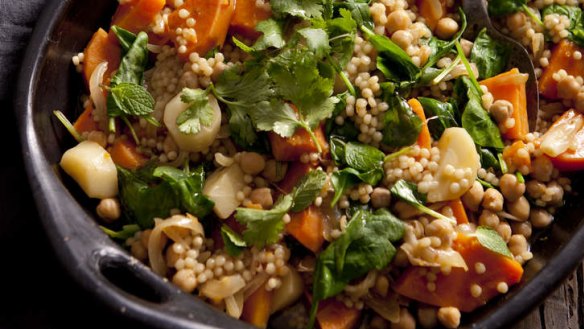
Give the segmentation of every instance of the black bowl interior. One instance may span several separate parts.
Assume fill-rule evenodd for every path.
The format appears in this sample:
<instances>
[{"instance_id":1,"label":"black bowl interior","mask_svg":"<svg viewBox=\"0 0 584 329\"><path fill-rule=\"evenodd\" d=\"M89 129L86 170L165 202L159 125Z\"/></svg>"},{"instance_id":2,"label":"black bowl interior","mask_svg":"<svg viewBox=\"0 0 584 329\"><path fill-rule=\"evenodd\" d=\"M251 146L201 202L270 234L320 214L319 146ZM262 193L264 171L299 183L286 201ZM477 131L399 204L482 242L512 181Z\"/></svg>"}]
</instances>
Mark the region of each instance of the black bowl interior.
<instances>
[{"instance_id":1,"label":"black bowl interior","mask_svg":"<svg viewBox=\"0 0 584 329\"><path fill-rule=\"evenodd\" d=\"M108 238L97 226L93 215L95 203L85 197L71 180L61 175L57 165L64 150L74 144L73 140L52 114L53 110L60 109L71 119L81 112L79 97L85 85L71 63L71 57L84 48L94 31L100 26L106 28L117 4L116 0L87 2L83 0L53 1L47 6L30 43L20 76L15 110L18 116L24 156L31 185L46 230L59 257L80 284L112 308L144 324L155 327L190 328L252 328L231 318L193 297L185 294L155 275L143 265L132 259L129 254ZM583 190L582 182L576 179L573 187L576 195L572 196L551 227L536 233L537 243L533 244L534 259L527 264L522 282L511 289L510 293L463 317L463 328L504 328L521 319L567 277L584 256L584 205L576 192Z\"/></svg>"}]
</instances>

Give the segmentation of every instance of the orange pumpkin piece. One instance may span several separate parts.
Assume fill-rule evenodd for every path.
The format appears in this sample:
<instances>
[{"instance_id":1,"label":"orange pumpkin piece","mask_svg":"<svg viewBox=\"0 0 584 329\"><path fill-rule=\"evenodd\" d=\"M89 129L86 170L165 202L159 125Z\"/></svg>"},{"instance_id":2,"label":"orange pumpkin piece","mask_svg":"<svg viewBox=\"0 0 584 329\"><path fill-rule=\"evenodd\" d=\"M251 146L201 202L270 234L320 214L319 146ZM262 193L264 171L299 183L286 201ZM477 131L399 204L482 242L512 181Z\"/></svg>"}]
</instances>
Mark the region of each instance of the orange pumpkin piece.
<instances>
[{"instance_id":1,"label":"orange pumpkin piece","mask_svg":"<svg viewBox=\"0 0 584 329\"><path fill-rule=\"evenodd\" d=\"M452 200L448 202L448 205L452 210L454 217L459 225L462 224L468 224L469 222L467 214L461 199L455 199L457 200Z\"/></svg>"},{"instance_id":2,"label":"orange pumpkin piece","mask_svg":"<svg viewBox=\"0 0 584 329\"><path fill-rule=\"evenodd\" d=\"M311 153L318 152L318 148L308 132L302 128L298 128L292 137L282 137L272 132L268 134L274 158L279 161L299 161L302 155L306 153ZM322 126L318 126L314 131L314 133L322 150L322 156L328 154L328 144Z\"/></svg>"},{"instance_id":3,"label":"orange pumpkin piece","mask_svg":"<svg viewBox=\"0 0 584 329\"><path fill-rule=\"evenodd\" d=\"M515 126L502 133L505 138L513 140L519 139L523 139L525 135L529 133L529 128L526 98L526 88L525 86L527 79L526 75L520 73L516 67L508 71L482 81L480 83L488 88L489 92L493 95L494 100L505 100L510 102L513 106L513 112L512 116L515 121Z\"/></svg>"},{"instance_id":4,"label":"orange pumpkin piece","mask_svg":"<svg viewBox=\"0 0 584 329\"><path fill-rule=\"evenodd\" d=\"M426 118L423 107L417 99L413 98L409 100L408 99L408 103L412 109L415 114L422 120L423 124L417 140L417 144L423 148L430 149L431 147L432 140L427 123Z\"/></svg>"},{"instance_id":5,"label":"orange pumpkin piece","mask_svg":"<svg viewBox=\"0 0 584 329\"><path fill-rule=\"evenodd\" d=\"M319 302L319 307L317 312L316 319L321 329L351 329L355 327L361 315L361 311L354 308L347 308L344 303L333 298L332 298Z\"/></svg>"},{"instance_id":6,"label":"orange pumpkin piece","mask_svg":"<svg viewBox=\"0 0 584 329\"><path fill-rule=\"evenodd\" d=\"M96 31L84 51L84 55L83 72L86 84L88 83L96 67L103 62L107 62L108 64L107 70L104 76L104 81L108 81L114 71L118 69L121 58L121 51L115 34L107 32L100 28L100 29Z\"/></svg>"},{"instance_id":7,"label":"orange pumpkin piece","mask_svg":"<svg viewBox=\"0 0 584 329\"><path fill-rule=\"evenodd\" d=\"M98 124L93 120L93 114L92 116L93 109L93 105L88 105L74 123L73 126L78 133L90 132L92 131L99 130Z\"/></svg>"},{"instance_id":8,"label":"orange pumpkin piece","mask_svg":"<svg viewBox=\"0 0 584 329\"><path fill-rule=\"evenodd\" d=\"M168 24L172 40L179 50L179 55L183 60L187 60L190 53L195 52L204 57L209 51L218 46L222 46L226 37L235 8L236 0L185 0L183 5L177 8L168 18ZM189 18L193 18L195 22L194 26L189 26L187 22ZM183 44L186 48L185 51L180 51ZM176 32L180 28L181 33ZM188 16L183 15L188 12Z\"/></svg>"},{"instance_id":9,"label":"orange pumpkin piece","mask_svg":"<svg viewBox=\"0 0 584 329\"><path fill-rule=\"evenodd\" d=\"M548 66L544 69L540 78L539 79L539 90L542 95L549 99L558 99L558 81L554 80L553 77L554 73L562 69L566 71L568 75L577 76L584 76L584 60L578 60L573 57L574 52L577 51L584 53L584 49L565 39L563 39L552 51Z\"/></svg>"},{"instance_id":10,"label":"orange pumpkin piece","mask_svg":"<svg viewBox=\"0 0 584 329\"><path fill-rule=\"evenodd\" d=\"M503 285L501 289L512 286L520 281L523 271L521 264L511 258L502 255L488 249L481 245L476 237L459 233L453 245L453 249L457 250L464 259L469 269L466 271L462 268L452 268L450 274L436 273L435 288L431 292L428 288L427 274L431 270L426 267L414 266L410 267L398 278L393 287L395 291L409 298L428 304L442 307L447 306L456 307L464 312L470 312L486 303L491 299L500 294L498 285ZM474 284L481 288L480 295L474 297L470 291ZM475 267L477 263L482 263L485 268L484 272L478 273Z\"/></svg>"},{"instance_id":11,"label":"orange pumpkin piece","mask_svg":"<svg viewBox=\"0 0 584 329\"><path fill-rule=\"evenodd\" d=\"M142 166L147 162L147 158L138 151L135 144L131 141L127 139L117 138L114 142L109 152L115 164L128 169L133 170L138 168Z\"/></svg>"},{"instance_id":12,"label":"orange pumpkin piece","mask_svg":"<svg viewBox=\"0 0 584 329\"><path fill-rule=\"evenodd\" d=\"M272 291L266 291L264 284L246 299L244 305L242 314L241 319L259 328L266 328L270 314L271 310L271 304L273 295Z\"/></svg>"},{"instance_id":13,"label":"orange pumpkin piece","mask_svg":"<svg viewBox=\"0 0 584 329\"><path fill-rule=\"evenodd\" d=\"M258 23L271 17L271 9L264 7L258 7L256 4L256 0L237 0L234 13L230 25L230 33L241 35L247 38L255 39L261 35L256 29Z\"/></svg>"},{"instance_id":14,"label":"orange pumpkin piece","mask_svg":"<svg viewBox=\"0 0 584 329\"><path fill-rule=\"evenodd\" d=\"M284 178L278 185L278 189L282 191L283 193L287 194L291 192L293 188L297 185L301 178L308 174L312 168L315 167L311 164L307 164L299 162L294 162L289 165L288 169Z\"/></svg>"},{"instance_id":15,"label":"orange pumpkin piece","mask_svg":"<svg viewBox=\"0 0 584 329\"><path fill-rule=\"evenodd\" d=\"M418 0L416 1L419 13L425 20L426 25L433 31L441 18L445 17L447 13L446 2L445 0Z\"/></svg>"},{"instance_id":16,"label":"orange pumpkin piece","mask_svg":"<svg viewBox=\"0 0 584 329\"><path fill-rule=\"evenodd\" d=\"M291 221L286 226L286 231L308 249L316 253L320 250L324 242L323 230L324 226L323 221L323 215L319 207L312 205L302 211L297 213L290 213Z\"/></svg>"},{"instance_id":17,"label":"orange pumpkin piece","mask_svg":"<svg viewBox=\"0 0 584 329\"><path fill-rule=\"evenodd\" d=\"M112 19L112 25L116 25L130 31L135 34L141 31L145 31L154 20L156 15L162 11L166 3L166 0L133 0L131 1L127 1L119 5Z\"/></svg>"},{"instance_id":18,"label":"orange pumpkin piece","mask_svg":"<svg viewBox=\"0 0 584 329\"><path fill-rule=\"evenodd\" d=\"M503 158L511 171L514 171L515 169L519 169L524 166L531 169L531 158L529 155L529 150L526 144L523 141L519 140L508 146L506 146L503 151ZM519 156L519 152L523 153L523 156Z\"/></svg>"}]
</instances>

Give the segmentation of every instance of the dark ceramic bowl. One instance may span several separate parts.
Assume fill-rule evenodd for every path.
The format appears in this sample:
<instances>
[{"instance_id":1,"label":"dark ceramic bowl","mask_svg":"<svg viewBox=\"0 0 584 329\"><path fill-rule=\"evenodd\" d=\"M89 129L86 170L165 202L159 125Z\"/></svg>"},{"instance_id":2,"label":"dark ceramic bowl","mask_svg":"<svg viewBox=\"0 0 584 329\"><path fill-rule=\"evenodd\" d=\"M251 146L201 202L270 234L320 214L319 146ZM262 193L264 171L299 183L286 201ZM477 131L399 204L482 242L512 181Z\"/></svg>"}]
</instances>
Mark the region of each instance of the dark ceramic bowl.
<instances>
[{"instance_id":1,"label":"dark ceramic bowl","mask_svg":"<svg viewBox=\"0 0 584 329\"><path fill-rule=\"evenodd\" d=\"M151 272L147 267L131 258L129 254L106 236L98 227L94 219L94 205L84 197L79 188L60 172L57 166L63 151L74 142L52 114L53 110L60 109L71 119L80 113L79 97L84 84L71 63L71 57L84 48L93 33L99 26L106 27L118 1L55 0L49 2L31 40L21 72L15 108L19 121L24 157L30 182L44 226L60 259L81 285L114 310L124 314L140 323L155 327L180 328L252 328L242 322L234 320L192 296L182 293L175 287ZM464 317L462 328L506 328L523 317L550 293L569 275L584 256L584 203L574 197L557 217L552 227L536 234L538 240L533 246L534 259L527 264L522 282L512 288L509 294L494 300L486 306ZM582 191L584 187L575 181L574 191Z\"/></svg>"}]
</instances>

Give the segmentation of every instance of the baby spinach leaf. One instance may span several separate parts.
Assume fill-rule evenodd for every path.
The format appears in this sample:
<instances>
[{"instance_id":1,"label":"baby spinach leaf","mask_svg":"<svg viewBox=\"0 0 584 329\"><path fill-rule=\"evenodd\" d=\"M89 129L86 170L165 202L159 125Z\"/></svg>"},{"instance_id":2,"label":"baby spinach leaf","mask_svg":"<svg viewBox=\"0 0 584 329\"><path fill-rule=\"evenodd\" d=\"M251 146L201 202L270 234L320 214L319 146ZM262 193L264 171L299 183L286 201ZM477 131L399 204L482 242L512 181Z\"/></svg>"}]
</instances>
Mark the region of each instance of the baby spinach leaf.
<instances>
[{"instance_id":1,"label":"baby spinach leaf","mask_svg":"<svg viewBox=\"0 0 584 329\"><path fill-rule=\"evenodd\" d=\"M474 42L473 48L472 49L470 61L476 64L479 72L479 76L483 79L487 79L500 73L505 69L507 60L511 50L509 46L498 41L489 36L485 28L483 28L478 35Z\"/></svg>"},{"instance_id":2,"label":"baby spinach leaf","mask_svg":"<svg viewBox=\"0 0 584 329\"><path fill-rule=\"evenodd\" d=\"M421 103L425 113L426 118L428 118L428 127L434 140L438 140L446 128L453 127L457 127L458 125L456 118L456 111L453 104L446 102L441 102L433 98L421 97L417 97L418 101Z\"/></svg>"},{"instance_id":3,"label":"baby spinach leaf","mask_svg":"<svg viewBox=\"0 0 584 329\"><path fill-rule=\"evenodd\" d=\"M489 147L497 149L502 149L504 145L498 128L487 112L482 106L481 99L478 92L468 77L462 76L455 81L454 94L459 111L463 108L461 119L462 126L471 136L476 144L483 147Z\"/></svg>"},{"instance_id":4,"label":"baby spinach leaf","mask_svg":"<svg viewBox=\"0 0 584 329\"><path fill-rule=\"evenodd\" d=\"M521 10L525 4L526 6L527 0L488 0L488 11L490 16L503 16L511 14Z\"/></svg>"},{"instance_id":5,"label":"baby spinach leaf","mask_svg":"<svg viewBox=\"0 0 584 329\"><path fill-rule=\"evenodd\" d=\"M383 138L382 142L387 145L396 147L412 145L416 141L422 128L423 122L412 110L406 100L396 93L392 95L390 94L385 96L385 101L389 104L389 109L383 114L383 120L385 127L383 130Z\"/></svg>"},{"instance_id":6,"label":"baby spinach leaf","mask_svg":"<svg viewBox=\"0 0 584 329\"><path fill-rule=\"evenodd\" d=\"M492 169L500 170L500 165L499 161L496 156L492 151L487 148L485 148L477 147L477 150L480 157L481 167L485 169L494 168Z\"/></svg>"},{"instance_id":7,"label":"baby spinach leaf","mask_svg":"<svg viewBox=\"0 0 584 329\"><path fill-rule=\"evenodd\" d=\"M143 85L143 75L148 59L148 51L147 47L148 41L148 35L144 32L139 32L135 40L131 45L122 59L118 70L111 80L111 85L114 86L123 82L132 83L139 85Z\"/></svg>"},{"instance_id":8,"label":"baby spinach leaf","mask_svg":"<svg viewBox=\"0 0 584 329\"><path fill-rule=\"evenodd\" d=\"M485 226L479 226L476 230L476 234L477 238L481 245L490 250L497 253L510 258L513 258L513 256L502 237L493 228Z\"/></svg>"},{"instance_id":9,"label":"baby spinach leaf","mask_svg":"<svg viewBox=\"0 0 584 329\"><path fill-rule=\"evenodd\" d=\"M377 51L377 67L384 75L388 79L395 82L406 81L414 81L418 76L420 70L412 61L408 54L390 39L385 36L376 34L365 26L361 26L361 29L370 43L372 44Z\"/></svg>"},{"instance_id":10,"label":"baby spinach leaf","mask_svg":"<svg viewBox=\"0 0 584 329\"><path fill-rule=\"evenodd\" d=\"M304 176L292 192L293 204L291 208L291 212L299 212L305 209L312 204L319 195L327 179L327 174L322 170L312 170L308 175Z\"/></svg>"},{"instance_id":11,"label":"baby spinach leaf","mask_svg":"<svg viewBox=\"0 0 584 329\"><path fill-rule=\"evenodd\" d=\"M234 231L227 225L222 225L221 230L221 234L225 247L226 252L233 257L238 257L247 246L246 242L245 242L241 236Z\"/></svg>"},{"instance_id":12,"label":"baby spinach leaf","mask_svg":"<svg viewBox=\"0 0 584 329\"><path fill-rule=\"evenodd\" d=\"M200 131L202 127L208 127L214 121L214 111L209 103L207 90L184 88L181 93L181 101L186 104L188 104L188 108L177 116L176 123L180 132L186 134L196 134Z\"/></svg>"},{"instance_id":13,"label":"baby spinach leaf","mask_svg":"<svg viewBox=\"0 0 584 329\"><path fill-rule=\"evenodd\" d=\"M127 30L115 25L114 24L111 28L111 29L115 34L120 44L122 51L123 54L127 53L136 39L136 35L133 33Z\"/></svg>"},{"instance_id":14,"label":"baby spinach leaf","mask_svg":"<svg viewBox=\"0 0 584 329\"><path fill-rule=\"evenodd\" d=\"M311 315L308 327L313 325L319 301L337 295L353 280L362 277L370 271L375 269L380 270L387 266L396 254L396 248L393 243L398 242L404 235L404 224L387 210L381 209L373 213L369 211L360 210L355 213L349 222L345 231L339 238L331 243L318 257L314 274Z\"/></svg>"},{"instance_id":15,"label":"baby spinach leaf","mask_svg":"<svg viewBox=\"0 0 584 329\"><path fill-rule=\"evenodd\" d=\"M333 173L331 177L331 182L335 192L333 197L331 201L331 206L333 206L339 201L341 197L346 191L359 182L358 174L355 170L351 171L347 170L352 168L347 168Z\"/></svg>"},{"instance_id":16,"label":"baby spinach leaf","mask_svg":"<svg viewBox=\"0 0 584 329\"><path fill-rule=\"evenodd\" d=\"M433 217L456 223L457 222L453 219L445 216L440 213L429 208L424 205L426 201L426 195L418 192L416 184L400 179L391 189L391 194L395 197L409 204L417 209L422 212Z\"/></svg>"},{"instance_id":17,"label":"baby spinach leaf","mask_svg":"<svg viewBox=\"0 0 584 329\"><path fill-rule=\"evenodd\" d=\"M276 242L280 239L280 234L283 230L285 225L283 221L283 217L293 205L293 199L291 195L286 195L277 202L271 210L263 210L247 208L238 208L235 216L236 220L247 227L243 234L244 241L249 245L253 245L262 248L266 245L272 244Z\"/></svg>"}]
</instances>

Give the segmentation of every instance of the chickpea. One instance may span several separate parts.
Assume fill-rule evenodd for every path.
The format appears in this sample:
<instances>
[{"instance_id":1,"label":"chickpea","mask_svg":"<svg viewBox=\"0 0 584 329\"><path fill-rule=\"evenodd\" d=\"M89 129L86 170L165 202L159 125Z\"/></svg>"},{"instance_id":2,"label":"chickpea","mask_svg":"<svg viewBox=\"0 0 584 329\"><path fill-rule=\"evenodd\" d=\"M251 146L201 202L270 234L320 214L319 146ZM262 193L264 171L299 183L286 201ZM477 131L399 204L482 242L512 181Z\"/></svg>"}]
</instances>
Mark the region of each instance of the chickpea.
<instances>
[{"instance_id":1,"label":"chickpea","mask_svg":"<svg viewBox=\"0 0 584 329\"><path fill-rule=\"evenodd\" d=\"M410 17L406 11L402 9L398 10L394 11L387 16L387 20L386 27L391 35L398 30L404 30L408 28L413 24Z\"/></svg>"},{"instance_id":2,"label":"chickpea","mask_svg":"<svg viewBox=\"0 0 584 329\"><path fill-rule=\"evenodd\" d=\"M405 50L412 44L413 40L413 36L411 32L406 30L398 30L391 36L391 40L396 43L399 47Z\"/></svg>"},{"instance_id":3,"label":"chickpea","mask_svg":"<svg viewBox=\"0 0 584 329\"><path fill-rule=\"evenodd\" d=\"M503 210L503 197L501 193L497 190L493 188L488 188L485 192L484 197L482 201L482 206L486 209L496 212Z\"/></svg>"},{"instance_id":4,"label":"chickpea","mask_svg":"<svg viewBox=\"0 0 584 329\"><path fill-rule=\"evenodd\" d=\"M421 326L426 329L435 328L437 325L437 313L436 308L432 307L426 307L420 306L418 309L418 321Z\"/></svg>"},{"instance_id":5,"label":"chickpea","mask_svg":"<svg viewBox=\"0 0 584 329\"><path fill-rule=\"evenodd\" d=\"M272 192L270 188L265 187L263 188L257 188L252 191L250 195L250 199L253 203L261 205L264 209L270 208L273 204L273 201Z\"/></svg>"},{"instance_id":6,"label":"chickpea","mask_svg":"<svg viewBox=\"0 0 584 329\"><path fill-rule=\"evenodd\" d=\"M510 224L504 221L502 221L496 228L496 230L501 237L505 242L508 242L512 234L512 230Z\"/></svg>"},{"instance_id":7,"label":"chickpea","mask_svg":"<svg viewBox=\"0 0 584 329\"><path fill-rule=\"evenodd\" d=\"M513 234L515 235L512 235L508 243L508 245L509 249L514 256L517 256L522 254L528 250L528 244L526 239L523 235L517 234Z\"/></svg>"},{"instance_id":8,"label":"chickpea","mask_svg":"<svg viewBox=\"0 0 584 329\"><path fill-rule=\"evenodd\" d=\"M196 275L192 269L182 269L175 274L172 279L172 282L182 290L187 293L190 293L194 291L197 285Z\"/></svg>"},{"instance_id":9,"label":"chickpea","mask_svg":"<svg viewBox=\"0 0 584 329\"><path fill-rule=\"evenodd\" d=\"M463 50L465 57L469 57L474 44L470 41L466 39L462 38L460 40L461 46Z\"/></svg>"},{"instance_id":10,"label":"chickpea","mask_svg":"<svg viewBox=\"0 0 584 329\"><path fill-rule=\"evenodd\" d=\"M460 324L461 314L459 309L455 307L442 307L438 310L437 317L438 319L443 326L447 328L457 328Z\"/></svg>"},{"instance_id":11,"label":"chickpea","mask_svg":"<svg viewBox=\"0 0 584 329\"><path fill-rule=\"evenodd\" d=\"M131 253L132 256L141 261L145 261L147 258L147 250L142 244L140 241L134 241L131 245L130 249Z\"/></svg>"},{"instance_id":12,"label":"chickpea","mask_svg":"<svg viewBox=\"0 0 584 329\"><path fill-rule=\"evenodd\" d=\"M371 203L373 207L374 208L378 209L379 208L386 208L390 206L391 198L391 194L390 192L387 188L377 187L375 188L374 188L371 194Z\"/></svg>"},{"instance_id":13,"label":"chickpea","mask_svg":"<svg viewBox=\"0 0 584 329\"><path fill-rule=\"evenodd\" d=\"M388 278L384 275L379 275L376 280L374 288L376 293L380 295L381 296L386 297L388 293L389 289L389 282Z\"/></svg>"},{"instance_id":14,"label":"chickpea","mask_svg":"<svg viewBox=\"0 0 584 329\"><path fill-rule=\"evenodd\" d=\"M514 14L508 16L507 19L507 27L511 30L517 30L524 27L526 22L526 17L524 13L520 11L519 11Z\"/></svg>"},{"instance_id":15,"label":"chickpea","mask_svg":"<svg viewBox=\"0 0 584 329\"><path fill-rule=\"evenodd\" d=\"M484 209L479 217L479 225L484 226L488 226L492 228L496 228L499 224L500 220L497 214L487 209Z\"/></svg>"},{"instance_id":16,"label":"chickpea","mask_svg":"<svg viewBox=\"0 0 584 329\"><path fill-rule=\"evenodd\" d=\"M575 101L575 108L578 112L583 113L584 113L584 91L580 91L577 95Z\"/></svg>"},{"instance_id":17,"label":"chickpea","mask_svg":"<svg viewBox=\"0 0 584 329\"><path fill-rule=\"evenodd\" d=\"M397 213L399 218L403 220L404 219L408 219L421 214L417 209L407 203L400 200L395 203L394 208L394 209Z\"/></svg>"},{"instance_id":18,"label":"chickpea","mask_svg":"<svg viewBox=\"0 0 584 329\"><path fill-rule=\"evenodd\" d=\"M541 182L546 182L550 181L553 170L553 165L551 161L548 157L544 156L540 156L535 158L532 165L533 171L532 176L537 180Z\"/></svg>"},{"instance_id":19,"label":"chickpea","mask_svg":"<svg viewBox=\"0 0 584 329\"><path fill-rule=\"evenodd\" d=\"M101 200L96 209L97 215L105 221L105 222L110 223L119 219L121 215L121 211L119 201L115 198L107 198Z\"/></svg>"},{"instance_id":20,"label":"chickpea","mask_svg":"<svg viewBox=\"0 0 584 329\"><path fill-rule=\"evenodd\" d=\"M498 123L503 123L509 118L510 118L513 112L513 104L508 101L504 100L495 100L489 109L489 112Z\"/></svg>"},{"instance_id":21,"label":"chickpea","mask_svg":"<svg viewBox=\"0 0 584 329\"><path fill-rule=\"evenodd\" d=\"M275 160L269 160L265 163L265 167L261 175L269 181L274 183L281 181L284 177L287 171L288 166L286 162L279 162Z\"/></svg>"},{"instance_id":22,"label":"chickpea","mask_svg":"<svg viewBox=\"0 0 584 329\"><path fill-rule=\"evenodd\" d=\"M462 197L462 201L465 206L469 209L473 211L478 211L480 204L483 199L484 195L484 190L482 185L478 181L474 181L473 185L471 187Z\"/></svg>"},{"instance_id":23,"label":"chickpea","mask_svg":"<svg viewBox=\"0 0 584 329\"><path fill-rule=\"evenodd\" d=\"M264 158L259 154L255 152L243 152L240 157L240 166L243 171L247 174L256 175L263 171L266 165Z\"/></svg>"},{"instance_id":24,"label":"chickpea","mask_svg":"<svg viewBox=\"0 0 584 329\"><path fill-rule=\"evenodd\" d=\"M499 185L502 193L506 200L511 201L515 201L525 193L526 187L524 183L520 183L515 175L511 174L505 174L500 178Z\"/></svg>"},{"instance_id":25,"label":"chickpea","mask_svg":"<svg viewBox=\"0 0 584 329\"><path fill-rule=\"evenodd\" d=\"M391 323L391 329L415 329L416 327L415 319L414 318L407 309L408 308L401 308L400 311L400 316L399 321L395 323Z\"/></svg>"},{"instance_id":26,"label":"chickpea","mask_svg":"<svg viewBox=\"0 0 584 329\"><path fill-rule=\"evenodd\" d=\"M566 99L575 99L579 92L581 85L577 82L575 78L571 77L567 77L560 80L557 87L558 93L558 97Z\"/></svg>"},{"instance_id":27,"label":"chickpea","mask_svg":"<svg viewBox=\"0 0 584 329\"><path fill-rule=\"evenodd\" d=\"M506 206L509 213L517 218L517 220L522 222L526 221L529 217L530 213L530 205L528 200L523 196L515 201L506 203Z\"/></svg>"},{"instance_id":28,"label":"chickpea","mask_svg":"<svg viewBox=\"0 0 584 329\"><path fill-rule=\"evenodd\" d=\"M536 199L539 198L545 193L546 189L546 185L536 180L532 180L527 182L526 187L527 192L529 196Z\"/></svg>"},{"instance_id":29,"label":"chickpea","mask_svg":"<svg viewBox=\"0 0 584 329\"><path fill-rule=\"evenodd\" d=\"M513 222L510 224L512 229L512 233L515 234L520 234L526 237L527 238L531 237L532 231L532 225L530 221L525 221L527 222Z\"/></svg>"},{"instance_id":30,"label":"chickpea","mask_svg":"<svg viewBox=\"0 0 584 329\"><path fill-rule=\"evenodd\" d=\"M551 205L558 206L562 205L563 201L564 191L561 185L559 184L555 181L554 181L547 185L546 194L551 196L551 200L549 202Z\"/></svg>"},{"instance_id":31,"label":"chickpea","mask_svg":"<svg viewBox=\"0 0 584 329\"><path fill-rule=\"evenodd\" d=\"M438 37L442 39L449 39L458 31L459 27L458 23L453 19L449 17L444 17L439 20L436 26L436 28L435 32Z\"/></svg>"},{"instance_id":32,"label":"chickpea","mask_svg":"<svg viewBox=\"0 0 584 329\"><path fill-rule=\"evenodd\" d=\"M543 209L534 209L531 211L530 218L531 223L533 227L539 228L543 228L549 225L550 225L553 220L553 216L550 213Z\"/></svg>"}]
</instances>

